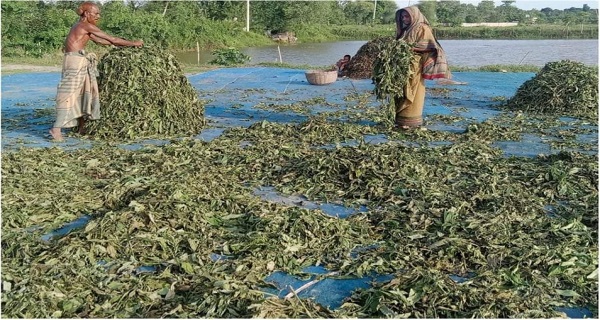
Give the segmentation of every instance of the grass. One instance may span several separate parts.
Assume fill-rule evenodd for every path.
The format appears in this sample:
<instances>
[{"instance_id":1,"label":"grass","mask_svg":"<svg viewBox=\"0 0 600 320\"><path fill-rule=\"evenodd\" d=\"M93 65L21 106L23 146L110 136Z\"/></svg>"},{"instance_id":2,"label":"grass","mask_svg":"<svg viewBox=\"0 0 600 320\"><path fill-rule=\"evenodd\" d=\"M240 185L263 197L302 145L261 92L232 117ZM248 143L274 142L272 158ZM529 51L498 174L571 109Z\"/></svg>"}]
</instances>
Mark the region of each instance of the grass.
<instances>
[{"instance_id":1,"label":"grass","mask_svg":"<svg viewBox=\"0 0 600 320\"><path fill-rule=\"evenodd\" d=\"M534 65L486 65L484 66L475 67L455 66L451 66L451 71L466 72L537 72L542 68Z\"/></svg>"},{"instance_id":2,"label":"grass","mask_svg":"<svg viewBox=\"0 0 600 320\"><path fill-rule=\"evenodd\" d=\"M2 56L2 65L9 64L29 65L38 66L56 66L60 67L62 62L62 54L57 52L56 54L46 55L42 57L6 57Z\"/></svg>"}]
</instances>

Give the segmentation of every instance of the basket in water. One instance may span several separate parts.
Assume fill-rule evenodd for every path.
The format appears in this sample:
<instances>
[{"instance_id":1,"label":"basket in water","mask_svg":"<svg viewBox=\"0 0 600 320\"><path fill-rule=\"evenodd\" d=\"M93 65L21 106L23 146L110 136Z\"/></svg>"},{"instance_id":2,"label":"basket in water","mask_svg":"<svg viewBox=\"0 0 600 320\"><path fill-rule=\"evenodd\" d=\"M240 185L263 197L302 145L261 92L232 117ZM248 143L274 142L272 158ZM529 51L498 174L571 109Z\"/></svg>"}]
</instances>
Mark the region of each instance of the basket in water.
<instances>
[{"instance_id":1,"label":"basket in water","mask_svg":"<svg viewBox=\"0 0 600 320\"><path fill-rule=\"evenodd\" d=\"M327 71L319 70L309 70L305 72L306 79L309 83L313 85L326 85L332 83L336 81L338 75L336 70Z\"/></svg>"}]
</instances>

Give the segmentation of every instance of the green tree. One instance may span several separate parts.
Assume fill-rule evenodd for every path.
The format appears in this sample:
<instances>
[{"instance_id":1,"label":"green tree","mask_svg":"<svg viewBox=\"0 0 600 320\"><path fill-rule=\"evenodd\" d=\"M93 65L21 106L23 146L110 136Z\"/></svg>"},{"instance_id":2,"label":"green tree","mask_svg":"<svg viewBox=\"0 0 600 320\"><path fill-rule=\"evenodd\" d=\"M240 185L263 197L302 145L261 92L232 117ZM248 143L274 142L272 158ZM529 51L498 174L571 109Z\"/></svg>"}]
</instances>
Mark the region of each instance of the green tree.
<instances>
[{"instance_id":1,"label":"green tree","mask_svg":"<svg viewBox=\"0 0 600 320\"><path fill-rule=\"evenodd\" d=\"M35 29L31 26L35 24L35 18L38 10L35 2L8 1L2 1L0 4L2 19L1 18L2 36L2 55L10 56L15 55L32 55L35 48L33 40Z\"/></svg>"},{"instance_id":2,"label":"green tree","mask_svg":"<svg viewBox=\"0 0 600 320\"><path fill-rule=\"evenodd\" d=\"M467 4L465 7L465 22L470 23L477 23L484 22L484 20L482 14L481 14L476 6L472 4Z\"/></svg>"},{"instance_id":3,"label":"green tree","mask_svg":"<svg viewBox=\"0 0 600 320\"><path fill-rule=\"evenodd\" d=\"M328 24L331 22L330 17L332 15L337 4L331 1L286 1L283 10L287 26L313 24Z\"/></svg>"},{"instance_id":4,"label":"green tree","mask_svg":"<svg viewBox=\"0 0 600 320\"><path fill-rule=\"evenodd\" d=\"M376 15L376 19L375 23L380 23L384 24L395 23L395 13L398 9L396 2L389 0L377 0Z\"/></svg>"},{"instance_id":5,"label":"green tree","mask_svg":"<svg viewBox=\"0 0 600 320\"><path fill-rule=\"evenodd\" d=\"M356 1L347 2L343 7L343 11L348 22L358 24L369 24L372 20L372 14L374 7L373 1L360 0Z\"/></svg>"},{"instance_id":6,"label":"green tree","mask_svg":"<svg viewBox=\"0 0 600 320\"><path fill-rule=\"evenodd\" d=\"M180 43L177 38L180 33L167 22L168 17L177 10L177 6L170 7L174 4L172 3L168 6L174 10L163 16L164 8L161 11L158 6L155 6L156 11L154 11L152 5L156 5L159 3L147 3L142 6L134 7L117 0L104 3L102 10L102 18L100 21L101 28L108 33L115 36L131 39L143 39L147 45L151 45L172 46L177 47ZM144 7L149 4L151 7Z\"/></svg>"},{"instance_id":7,"label":"green tree","mask_svg":"<svg viewBox=\"0 0 600 320\"><path fill-rule=\"evenodd\" d=\"M251 29L262 34L265 31L286 31L286 25L284 9L286 2L282 1L257 1L255 2L251 2L250 9L250 13Z\"/></svg>"},{"instance_id":8,"label":"green tree","mask_svg":"<svg viewBox=\"0 0 600 320\"><path fill-rule=\"evenodd\" d=\"M454 0L450 1L441 1L437 3L436 10L436 15L439 23L448 24L452 26L460 26L465 20L465 12L462 8L460 2L461 1Z\"/></svg>"},{"instance_id":9,"label":"green tree","mask_svg":"<svg viewBox=\"0 0 600 320\"><path fill-rule=\"evenodd\" d=\"M436 8L436 1L434 0L422 0L424 1L420 1L417 5L419 9L432 25L433 25L437 24L438 18L437 19Z\"/></svg>"},{"instance_id":10,"label":"green tree","mask_svg":"<svg viewBox=\"0 0 600 320\"><path fill-rule=\"evenodd\" d=\"M502 22L524 21L525 16L522 10L519 9L512 5L516 2L513 0L506 0L501 2L504 3L496 9L502 18Z\"/></svg>"},{"instance_id":11,"label":"green tree","mask_svg":"<svg viewBox=\"0 0 600 320\"><path fill-rule=\"evenodd\" d=\"M203 16L211 19L220 20L232 20L236 18L240 19L241 17L245 17L246 3L245 1L200 1L199 6L203 12Z\"/></svg>"}]
</instances>

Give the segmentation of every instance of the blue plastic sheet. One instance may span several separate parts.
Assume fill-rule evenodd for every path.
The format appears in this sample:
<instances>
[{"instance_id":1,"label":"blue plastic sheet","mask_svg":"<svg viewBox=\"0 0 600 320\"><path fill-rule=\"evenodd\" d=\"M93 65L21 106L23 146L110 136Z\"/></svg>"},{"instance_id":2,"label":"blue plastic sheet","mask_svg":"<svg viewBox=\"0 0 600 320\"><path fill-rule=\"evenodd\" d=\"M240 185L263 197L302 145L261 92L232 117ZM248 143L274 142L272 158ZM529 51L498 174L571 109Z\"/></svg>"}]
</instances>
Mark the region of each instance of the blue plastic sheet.
<instances>
[{"instance_id":1,"label":"blue plastic sheet","mask_svg":"<svg viewBox=\"0 0 600 320\"><path fill-rule=\"evenodd\" d=\"M342 78L331 84L323 86L310 85L305 78L304 70L260 67L220 69L188 76L190 82L198 92L199 98L207 101L204 112L209 125L195 138L205 141L213 140L230 127L246 127L262 120L285 123L298 123L307 119L308 115L335 110L341 110L355 107L358 102L345 99L350 95L362 95L372 93L374 86L370 79L357 80ZM16 149L20 147L58 147L66 149L88 148L92 145L89 140L67 137L65 142L58 144L50 141L48 131L53 122L54 99L60 78L60 73L27 73L2 76L2 151ZM467 123L463 122L449 125L427 120L430 115L453 115L465 117L471 121L483 121L498 114L495 101L512 97L521 84L536 75L529 73L454 72L454 79L466 85L440 85L433 81L427 81L427 88L432 91L438 89L447 89L447 93L441 95L427 94L424 113L428 130L440 130L460 133L465 131ZM525 135L521 141L496 141L493 146L502 148L508 156L534 156L541 153L547 154L558 152L550 147L548 139L542 140L539 136ZM309 110L301 114L290 111L265 110L259 106L295 104L303 101L311 101ZM593 133L577 135L577 140L589 143L592 149L584 152L597 154L597 127L591 127ZM121 146L134 151L148 145L158 145L170 143L166 140L146 140ZM384 143L389 140L383 135L364 136L366 143ZM368 106L379 109L380 104L371 94ZM348 141L341 145L355 145L358 141ZM370 125L369 121L362 121L362 125Z\"/></svg>"},{"instance_id":2,"label":"blue plastic sheet","mask_svg":"<svg viewBox=\"0 0 600 320\"><path fill-rule=\"evenodd\" d=\"M359 289L365 289L371 287L373 283L390 281L394 277L390 275L372 275L359 278L347 279L336 279L334 273L320 266L314 266L303 269L304 272L312 275L308 279L304 279L290 275L284 272L276 271L266 278L265 282L271 284L276 288L263 288L269 294L278 296L280 298L290 298L296 295L300 298L309 298L322 305L331 309L335 309L341 306L346 298L350 297L353 291Z\"/></svg>"}]
</instances>

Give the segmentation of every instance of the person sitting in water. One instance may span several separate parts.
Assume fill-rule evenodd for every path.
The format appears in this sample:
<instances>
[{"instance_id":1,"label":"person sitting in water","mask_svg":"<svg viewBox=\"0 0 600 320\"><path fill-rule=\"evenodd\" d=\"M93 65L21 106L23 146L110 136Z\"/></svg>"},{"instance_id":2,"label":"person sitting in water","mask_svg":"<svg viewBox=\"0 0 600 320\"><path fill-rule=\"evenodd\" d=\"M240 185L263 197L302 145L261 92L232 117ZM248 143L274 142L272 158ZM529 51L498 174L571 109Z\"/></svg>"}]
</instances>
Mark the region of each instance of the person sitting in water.
<instances>
[{"instance_id":1,"label":"person sitting in water","mask_svg":"<svg viewBox=\"0 0 600 320\"><path fill-rule=\"evenodd\" d=\"M336 63L336 68L338 72L338 76L344 76L345 74L345 68L348 62L350 62L351 58L351 56L350 55L346 55Z\"/></svg>"}]
</instances>

